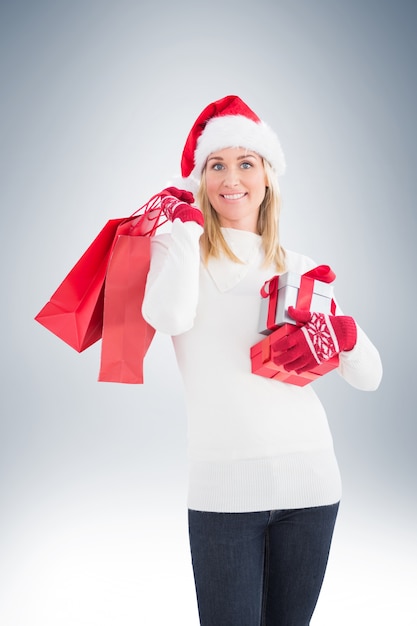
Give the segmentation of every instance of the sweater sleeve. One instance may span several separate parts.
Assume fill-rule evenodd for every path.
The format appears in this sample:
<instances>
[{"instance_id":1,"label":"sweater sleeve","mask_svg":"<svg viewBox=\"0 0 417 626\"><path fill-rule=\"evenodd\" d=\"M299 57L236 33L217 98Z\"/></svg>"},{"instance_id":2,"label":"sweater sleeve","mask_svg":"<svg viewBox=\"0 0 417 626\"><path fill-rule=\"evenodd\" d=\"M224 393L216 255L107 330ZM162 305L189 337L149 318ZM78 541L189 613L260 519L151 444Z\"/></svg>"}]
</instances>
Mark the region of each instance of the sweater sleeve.
<instances>
[{"instance_id":1,"label":"sweater sleeve","mask_svg":"<svg viewBox=\"0 0 417 626\"><path fill-rule=\"evenodd\" d=\"M357 325L357 341L355 347L350 351L341 352L339 356L339 366L338 370L340 374L349 384L358 389L366 391L372 391L377 389L381 382L383 370L379 352L361 328Z\"/></svg>"},{"instance_id":2,"label":"sweater sleeve","mask_svg":"<svg viewBox=\"0 0 417 626\"><path fill-rule=\"evenodd\" d=\"M190 329L193 325L198 303L199 285L200 249L199 240L204 228L192 221L186 222L177 219L173 221L171 233L155 236L151 244L151 260L142 307L142 313L145 320L158 331L172 335L178 335Z\"/></svg>"},{"instance_id":3,"label":"sweater sleeve","mask_svg":"<svg viewBox=\"0 0 417 626\"><path fill-rule=\"evenodd\" d=\"M379 387L383 374L383 370L379 352L362 328L355 321L357 328L357 340L353 349L349 351L342 351L339 355L339 364L338 371L344 380L357 389L365 391L374 391ZM336 315L344 315L337 302L336 304Z\"/></svg>"}]
</instances>

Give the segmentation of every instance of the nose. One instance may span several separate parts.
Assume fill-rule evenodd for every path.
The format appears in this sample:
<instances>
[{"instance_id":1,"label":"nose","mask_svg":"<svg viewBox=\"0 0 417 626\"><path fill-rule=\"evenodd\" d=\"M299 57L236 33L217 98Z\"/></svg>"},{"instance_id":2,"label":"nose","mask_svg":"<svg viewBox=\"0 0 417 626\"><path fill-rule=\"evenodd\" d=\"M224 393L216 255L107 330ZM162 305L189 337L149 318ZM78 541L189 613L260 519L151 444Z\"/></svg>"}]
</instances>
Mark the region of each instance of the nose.
<instances>
[{"instance_id":1,"label":"nose","mask_svg":"<svg viewBox=\"0 0 417 626\"><path fill-rule=\"evenodd\" d=\"M226 172L224 180L224 185L227 187L234 187L238 186L240 182L239 171L235 168L229 168Z\"/></svg>"}]
</instances>

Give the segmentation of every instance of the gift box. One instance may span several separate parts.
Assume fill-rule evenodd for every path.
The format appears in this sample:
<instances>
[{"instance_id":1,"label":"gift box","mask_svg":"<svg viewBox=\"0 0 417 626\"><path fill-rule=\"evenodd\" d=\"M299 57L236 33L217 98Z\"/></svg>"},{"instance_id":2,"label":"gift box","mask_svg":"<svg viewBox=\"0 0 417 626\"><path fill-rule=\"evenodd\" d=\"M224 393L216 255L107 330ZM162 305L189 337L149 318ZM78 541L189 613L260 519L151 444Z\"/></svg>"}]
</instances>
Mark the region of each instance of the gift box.
<instances>
[{"instance_id":1,"label":"gift box","mask_svg":"<svg viewBox=\"0 0 417 626\"><path fill-rule=\"evenodd\" d=\"M271 357L271 345L276 341L300 329L292 324L284 324L250 348L251 366L252 373L268 378L299 386L305 386L323 375L338 367L339 361L338 355L314 367L309 371L298 374L286 371L283 366L277 366L273 361Z\"/></svg>"},{"instance_id":2,"label":"gift box","mask_svg":"<svg viewBox=\"0 0 417 626\"><path fill-rule=\"evenodd\" d=\"M308 310L328 314L334 313L333 287L332 283L336 276L329 266L321 265L304 274L299 274L291 271L275 276L264 284L261 290L261 300L258 330L259 334L269 334L284 324L297 324L288 314L289 305L299 309Z\"/></svg>"}]
</instances>

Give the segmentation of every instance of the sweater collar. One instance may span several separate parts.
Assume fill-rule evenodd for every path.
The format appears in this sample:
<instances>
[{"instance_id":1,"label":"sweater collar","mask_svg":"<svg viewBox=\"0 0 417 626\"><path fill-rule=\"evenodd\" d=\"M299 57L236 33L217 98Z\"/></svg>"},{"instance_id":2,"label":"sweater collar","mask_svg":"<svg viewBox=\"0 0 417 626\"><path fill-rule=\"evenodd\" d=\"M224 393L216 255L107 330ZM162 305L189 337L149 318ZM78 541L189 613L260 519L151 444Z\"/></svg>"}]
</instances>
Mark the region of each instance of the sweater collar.
<instances>
[{"instance_id":1,"label":"sweater collar","mask_svg":"<svg viewBox=\"0 0 417 626\"><path fill-rule=\"evenodd\" d=\"M243 263L236 263L222 255L220 258L213 258L209 260L207 268L210 275L219 290L222 292L228 291L234 287L243 279L254 264L256 260L261 261L262 253L262 239L260 235L247 231L228 228L222 228L222 233L228 245L233 252Z\"/></svg>"}]
</instances>

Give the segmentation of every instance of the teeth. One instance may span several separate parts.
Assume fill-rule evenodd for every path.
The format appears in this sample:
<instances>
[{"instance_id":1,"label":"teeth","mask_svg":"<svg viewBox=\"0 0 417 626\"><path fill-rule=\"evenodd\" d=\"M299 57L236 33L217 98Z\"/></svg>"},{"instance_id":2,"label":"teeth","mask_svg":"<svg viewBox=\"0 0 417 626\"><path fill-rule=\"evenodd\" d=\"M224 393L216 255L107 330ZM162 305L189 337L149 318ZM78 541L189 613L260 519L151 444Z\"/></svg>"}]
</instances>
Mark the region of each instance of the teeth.
<instances>
[{"instance_id":1,"label":"teeth","mask_svg":"<svg viewBox=\"0 0 417 626\"><path fill-rule=\"evenodd\" d=\"M238 193L236 194L228 194L230 195L223 194L223 196L225 199L232 200L236 200L242 198L246 194L242 193Z\"/></svg>"}]
</instances>

